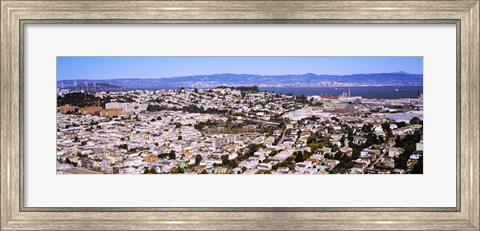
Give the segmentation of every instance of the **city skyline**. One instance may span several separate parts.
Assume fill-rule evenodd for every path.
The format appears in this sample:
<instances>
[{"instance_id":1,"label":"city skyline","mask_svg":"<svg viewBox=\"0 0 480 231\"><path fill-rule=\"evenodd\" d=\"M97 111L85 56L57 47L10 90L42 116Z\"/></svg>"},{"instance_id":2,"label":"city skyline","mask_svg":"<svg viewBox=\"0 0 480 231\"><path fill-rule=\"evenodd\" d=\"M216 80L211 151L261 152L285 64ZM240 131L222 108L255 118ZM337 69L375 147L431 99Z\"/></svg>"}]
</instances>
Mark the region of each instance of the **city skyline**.
<instances>
[{"instance_id":1,"label":"city skyline","mask_svg":"<svg viewBox=\"0 0 480 231\"><path fill-rule=\"evenodd\" d=\"M423 57L58 57L57 104L57 174L423 174Z\"/></svg>"},{"instance_id":2,"label":"city skyline","mask_svg":"<svg viewBox=\"0 0 480 231\"><path fill-rule=\"evenodd\" d=\"M84 79L95 80L138 78L147 79L202 75L209 75L226 73L239 74L272 75L300 75L308 73L313 73L319 75L341 75L383 73L405 72L413 74L423 74L423 57L279 57L194 57L175 57L57 57L57 81L68 80L80 80Z\"/></svg>"}]
</instances>

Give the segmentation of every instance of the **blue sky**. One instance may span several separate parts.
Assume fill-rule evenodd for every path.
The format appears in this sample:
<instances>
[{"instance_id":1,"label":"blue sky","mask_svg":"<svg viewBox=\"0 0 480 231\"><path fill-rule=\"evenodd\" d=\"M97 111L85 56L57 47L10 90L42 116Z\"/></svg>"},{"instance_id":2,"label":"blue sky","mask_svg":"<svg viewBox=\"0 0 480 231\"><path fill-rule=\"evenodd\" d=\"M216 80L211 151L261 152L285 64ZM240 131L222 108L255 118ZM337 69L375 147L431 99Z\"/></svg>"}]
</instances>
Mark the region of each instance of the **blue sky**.
<instances>
[{"instance_id":1,"label":"blue sky","mask_svg":"<svg viewBox=\"0 0 480 231\"><path fill-rule=\"evenodd\" d=\"M418 74L423 74L423 57L291 57L287 56L267 57L252 56L252 57L229 56L221 57L177 57L57 57L57 80L82 79L110 79L133 78L158 78L197 75L205 75L225 73L271 75L300 74L311 73L320 74L343 75L365 73L383 73L403 71Z\"/></svg>"}]
</instances>

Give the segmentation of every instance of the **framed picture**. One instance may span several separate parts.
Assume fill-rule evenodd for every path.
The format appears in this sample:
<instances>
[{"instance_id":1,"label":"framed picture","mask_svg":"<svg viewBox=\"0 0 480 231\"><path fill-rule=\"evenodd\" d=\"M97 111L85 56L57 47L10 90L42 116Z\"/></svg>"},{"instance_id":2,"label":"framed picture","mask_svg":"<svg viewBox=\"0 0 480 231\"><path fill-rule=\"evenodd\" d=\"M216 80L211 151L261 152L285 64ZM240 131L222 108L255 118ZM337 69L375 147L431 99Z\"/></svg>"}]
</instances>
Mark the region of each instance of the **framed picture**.
<instances>
[{"instance_id":1,"label":"framed picture","mask_svg":"<svg viewBox=\"0 0 480 231\"><path fill-rule=\"evenodd\" d=\"M479 1L102 1L5 1L1 0L1 108L1 230L273 230L476 230L480 229L479 210Z\"/></svg>"}]
</instances>

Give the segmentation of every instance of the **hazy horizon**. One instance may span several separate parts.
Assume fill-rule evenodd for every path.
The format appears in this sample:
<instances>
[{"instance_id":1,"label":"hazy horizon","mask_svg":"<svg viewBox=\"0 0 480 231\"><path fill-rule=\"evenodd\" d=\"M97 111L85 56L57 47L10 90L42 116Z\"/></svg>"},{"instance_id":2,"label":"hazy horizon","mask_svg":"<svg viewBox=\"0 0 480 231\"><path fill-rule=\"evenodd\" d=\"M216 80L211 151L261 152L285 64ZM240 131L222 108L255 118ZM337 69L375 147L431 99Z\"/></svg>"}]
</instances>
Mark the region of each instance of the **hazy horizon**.
<instances>
[{"instance_id":1,"label":"hazy horizon","mask_svg":"<svg viewBox=\"0 0 480 231\"><path fill-rule=\"evenodd\" d=\"M57 81L78 80L103 80L126 79L152 79L225 74L275 76L312 74L319 75L334 75L341 76L357 74L368 74L405 72L411 74L423 74L423 57L290 57L286 56L268 57L226 57L57 57Z\"/></svg>"},{"instance_id":2,"label":"hazy horizon","mask_svg":"<svg viewBox=\"0 0 480 231\"><path fill-rule=\"evenodd\" d=\"M82 80L80 81L89 80L95 81L114 80L139 79L143 80L146 79L160 79L177 78L188 77L197 76L201 76L222 75L248 75L269 76L276 76L280 77L284 76L295 75L301 76L302 75L313 74L319 76L327 75L327 74L308 73L300 74L290 74L268 75L251 74L241 73L216 73L218 74L204 75L200 75L178 76L165 77L153 78L139 78L135 77L125 78L116 78L104 79L100 78L96 79L70 79L56 80L59 81L67 81ZM401 71L395 71L397 72L379 73L358 73L346 75L328 75L329 76L343 76L360 75L381 74L405 73L407 74L414 75L424 75L421 73L412 73Z\"/></svg>"}]
</instances>

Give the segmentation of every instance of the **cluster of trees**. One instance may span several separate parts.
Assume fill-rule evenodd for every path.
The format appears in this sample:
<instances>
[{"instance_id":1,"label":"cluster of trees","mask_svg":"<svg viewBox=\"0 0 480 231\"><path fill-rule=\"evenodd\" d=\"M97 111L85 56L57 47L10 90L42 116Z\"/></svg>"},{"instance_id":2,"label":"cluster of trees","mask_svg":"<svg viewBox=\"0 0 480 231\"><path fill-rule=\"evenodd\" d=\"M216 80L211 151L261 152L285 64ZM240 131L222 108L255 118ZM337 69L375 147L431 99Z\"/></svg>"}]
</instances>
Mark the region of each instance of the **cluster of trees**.
<instances>
[{"instance_id":1,"label":"cluster of trees","mask_svg":"<svg viewBox=\"0 0 480 231\"><path fill-rule=\"evenodd\" d=\"M197 154L195 157L195 163L196 165L200 164L203 158L200 154Z\"/></svg>"},{"instance_id":2,"label":"cluster of trees","mask_svg":"<svg viewBox=\"0 0 480 231\"><path fill-rule=\"evenodd\" d=\"M411 173L414 174L423 174L423 155L414 166L412 169Z\"/></svg>"},{"instance_id":3,"label":"cluster of trees","mask_svg":"<svg viewBox=\"0 0 480 231\"><path fill-rule=\"evenodd\" d=\"M258 86L242 86L234 88L241 91L241 98L245 98L245 96L249 93L255 93L259 92L259 90Z\"/></svg>"},{"instance_id":4,"label":"cluster of trees","mask_svg":"<svg viewBox=\"0 0 480 231\"><path fill-rule=\"evenodd\" d=\"M181 167L175 167L170 170L170 174L181 174L185 173L185 169Z\"/></svg>"},{"instance_id":5,"label":"cluster of trees","mask_svg":"<svg viewBox=\"0 0 480 231\"><path fill-rule=\"evenodd\" d=\"M73 165L75 168L77 165L77 163L75 162L71 162L69 158L66 158L66 159L65 163L71 165Z\"/></svg>"},{"instance_id":6,"label":"cluster of trees","mask_svg":"<svg viewBox=\"0 0 480 231\"><path fill-rule=\"evenodd\" d=\"M245 122L235 122L230 118L229 118L226 123L225 127L230 130L237 128L241 128L249 124L250 124L248 120Z\"/></svg>"},{"instance_id":7,"label":"cluster of trees","mask_svg":"<svg viewBox=\"0 0 480 231\"><path fill-rule=\"evenodd\" d=\"M179 167L179 168L174 167L174 168L171 169L170 174L181 174L185 173L185 172L184 168ZM160 174L153 168L147 168L144 170L144 174Z\"/></svg>"},{"instance_id":8,"label":"cluster of trees","mask_svg":"<svg viewBox=\"0 0 480 231\"><path fill-rule=\"evenodd\" d=\"M205 128L215 128L219 126L219 123L217 121L209 119L210 120L208 120L204 122L197 122L194 126L195 129L199 130L203 130Z\"/></svg>"},{"instance_id":9,"label":"cluster of trees","mask_svg":"<svg viewBox=\"0 0 480 231\"><path fill-rule=\"evenodd\" d=\"M229 89L234 90L234 89L247 92L259 92L259 90L258 86L240 86L236 87L228 86L221 85L214 88L215 89Z\"/></svg>"},{"instance_id":10,"label":"cluster of trees","mask_svg":"<svg viewBox=\"0 0 480 231\"><path fill-rule=\"evenodd\" d=\"M158 172L153 168L148 169L148 168L144 170L144 174L158 174Z\"/></svg>"},{"instance_id":11,"label":"cluster of trees","mask_svg":"<svg viewBox=\"0 0 480 231\"><path fill-rule=\"evenodd\" d=\"M161 153L157 155L158 157L158 158L162 159L168 157L170 159L176 159L176 152L173 150L172 150L168 153Z\"/></svg>"},{"instance_id":12,"label":"cluster of trees","mask_svg":"<svg viewBox=\"0 0 480 231\"><path fill-rule=\"evenodd\" d=\"M98 106L98 101L100 101L100 106L104 108L106 103L110 102L110 97L100 98L95 96L95 95L87 93L76 92L72 92L72 93L65 94L64 96L57 96L57 106L60 106L68 104L72 106L82 107L93 106Z\"/></svg>"},{"instance_id":13,"label":"cluster of trees","mask_svg":"<svg viewBox=\"0 0 480 231\"><path fill-rule=\"evenodd\" d=\"M120 146L119 144L119 149L123 149L128 150L128 145L126 144L121 144Z\"/></svg>"},{"instance_id":14,"label":"cluster of trees","mask_svg":"<svg viewBox=\"0 0 480 231\"><path fill-rule=\"evenodd\" d=\"M309 104L313 101L309 101L305 95L299 95L301 96L296 96L296 101L303 104Z\"/></svg>"},{"instance_id":15,"label":"cluster of trees","mask_svg":"<svg viewBox=\"0 0 480 231\"><path fill-rule=\"evenodd\" d=\"M77 153L74 153L74 155L81 158L85 158L89 156L87 154L83 154L79 152L75 152Z\"/></svg>"},{"instance_id":16,"label":"cluster of trees","mask_svg":"<svg viewBox=\"0 0 480 231\"><path fill-rule=\"evenodd\" d=\"M240 90L242 92L248 92L255 93L259 92L259 90L258 86L238 86L240 87L235 87L236 90Z\"/></svg>"},{"instance_id":17,"label":"cluster of trees","mask_svg":"<svg viewBox=\"0 0 480 231\"><path fill-rule=\"evenodd\" d=\"M410 157L410 155L414 153L416 149L416 143L420 142L421 139L423 134L423 128L421 128L417 130L412 134L406 135L403 139L399 137L396 138L395 142L396 142L395 146L400 147L404 149L404 152L398 156L395 160L395 166L396 168L405 169L407 168L407 163ZM423 165L423 160L415 165L416 166L420 164ZM420 170L420 166L418 166L416 170ZM423 172L423 166L422 167L421 166Z\"/></svg>"},{"instance_id":18,"label":"cluster of trees","mask_svg":"<svg viewBox=\"0 0 480 231\"><path fill-rule=\"evenodd\" d=\"M307 146L311 148L311 152L315 152L319 149L326 147L332 148L332 151L337 151L339 147L337 145L333 145L329 140L321 135L320 132L318 132L311 134L307 139Z\"/></svg>"},{"instance_id":19,"label":"cluster of trees","mask_svg":"<svg viewBox=\"0 0 480 231\"><path fill-rule=\"evenodd\" d=\"M221 85L221 86L214 87L214 89L229 89L233 90L235 88L230 86Z\"/></svg>"},{"instance_id":20,"label":"cluster of trees","mask_svg":"<svg viewBox=\"0 0 480 231\"><path fill-rule=\"evenodd\" d=\"M223 155L222 157L221 155L222 162L222 166L225 167L232 169L238 167L238 163L237 159L233 159L231 160L229 159L229 155Z\"/></svg>"},{"instance_id":21,"label":"cluster of trees","mask_svg":"<svg viewBox=\"0 0 480 231\"><path fill-rule=\"evenodd\" d=\"M334 159L339 160L339 165L338 163L334 169L336 173L337 172L343 173L347 171L349 169L353 167L354 163L354 161L358 158L359 154L355 155L348 155L339 151L333 155L333 157Z\"/></svg>"},{"instance_id":22,"label":"cluster of trees","mask_svg":"<svg viewBox=\"0 0 480 231\"><path fill-rule=\"evenodd\" d=\"M116 101L122 103L131 103L136 101L133 99L134 98L128 95L121 95L117 97Z\"/></svg>"},{"instance_id":23,"label":"cluster of trees","mask_svg":"<svg viewBox=\"0 0 480 231\"><path fill-rule=\"evenodd\" d=\"M411 124L418 124L423 125L423 121L417 117L412 118L409 122Z\"/></svg>"},{"instance_id":24,"label":"cluster of trees","mask_svg":"<svg viewBox=\"0 0 480 231\"><path fill-rule=\"evenodd\" d=\"M393 136L392 129L391 131L390 124L386 122L381 125L383 130L384 130L387 139Z\"/></svg>"},{"instance_id":25,"label":"cluster of trees","mask_svg":"<svg viewBox=\"0 0 480 231\"><path fill-rule=\"evenodd\" d=\"M264 148L266 146L262 144L257 144L253 143L248 145L246 150L244 150L243 154L238 156L237 158L236 158L238 162L240 162L247 159L252 156L253 156L255 152L257 152L260 148Z\"/></svg>"},{"instance_id":26,"label":"cluster of trees","mask_svg":"<svg viewBox=\"0 0 480 231\"><path fill-rule=\"evenodd\" d=\"M147 108L147 111L152 112L167 110L175 110L175 109L166 107L167 106L163 106L154 104L149 104ZM176 110L180 110L178 109L176 109Z\"/></svg>"},{"instance_id":27,"label":"cluster of trees","mask_svg":"<svg viewBox=\"0 0 480 231\"><path fill-rule=\"evenodd\" d=\"M272 167L273 170L277 170L280 167L288 167L290 169L294 169L296 165L295 158L291 157L287 157L285 160L274 165Z\"/></svg>"},{"instance_id":28,"label":"cluster of trees","mask_svg":"<svg viewBox=\"0 0 480 231\"><path fill-rule=\"evenodd\" d=\"M304 151L298 151L294 153L295 157L295 162L300 163L298 162L302 162L306 160L311 157L313 153L312 152Z\"/></svg>"},{"instance_id":29,"label":"cluster of trees","mask_svg":"<svg viewBox=\"0 0 480 231\"><path fill-rule=\"evenodd\" d=\"M361 150L370 146L371 145L379 142L373 134L371 125L364 125L362 129L364 132L368 132L367 142L363 144L357 145L353 143L353 130L349 126L345 126L344 128L348 136L342 136L340 140L342 144L348 139L350 141L348 146L352 148L352 154L348 155L339 151L339 147L332 143L318 132L313 134L308 138L306 145L310 147L312 152L315 152L319 149L325 147L331 148L332 154L326 154L323 156L327 159L334 159L339 160L339 164L336 167L332 172L344 172L348 169L353 167L355 161L360 155ZM333 120L337 121L337 118L330 118Z\"/></svg>"},{"instance_id":30,"label":"cluster of trees","mask_svg":"<svg viewBox=\"0 0 480 231\"><path fill-rule=\"evenodd\" d=\"M174 122L175 128L181 128L182 126L183 125L179 122L175 122L175 124Z\"/></svg>"}]
</instances>

